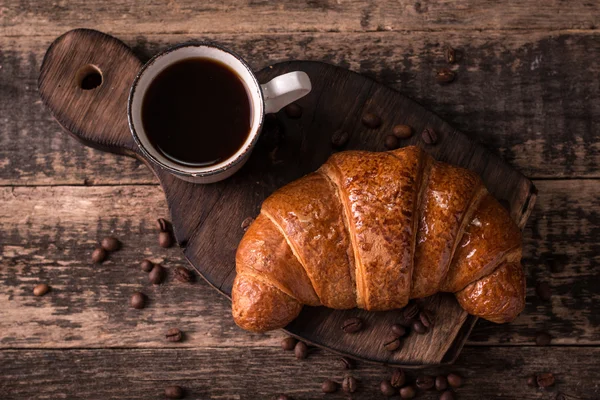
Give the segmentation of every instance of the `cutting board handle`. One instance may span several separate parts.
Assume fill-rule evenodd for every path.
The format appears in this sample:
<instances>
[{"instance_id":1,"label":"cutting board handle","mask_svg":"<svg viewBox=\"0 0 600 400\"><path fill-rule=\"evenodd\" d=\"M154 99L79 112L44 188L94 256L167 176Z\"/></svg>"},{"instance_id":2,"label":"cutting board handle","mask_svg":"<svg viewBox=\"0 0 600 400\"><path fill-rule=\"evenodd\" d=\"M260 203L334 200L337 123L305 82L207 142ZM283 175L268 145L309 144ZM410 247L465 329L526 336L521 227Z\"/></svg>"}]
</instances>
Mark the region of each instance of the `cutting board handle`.
<instances>
[{"instance_id":1,"label":"cutting board handle","mask_svg":"<svg viewBox=\"0 0 600 400\"><path fill-rule=\"evenodd\" d=\"M57 38L47 50L41 68L38 86L42 99L58 122L69 132L86 145L110 152L136 156L138 151L129 130L127 118L127 100L130 86L142 65L140 61L126 45L115 38L94 30L86 29L74 29Z\"/></svg>"}]
</instances>

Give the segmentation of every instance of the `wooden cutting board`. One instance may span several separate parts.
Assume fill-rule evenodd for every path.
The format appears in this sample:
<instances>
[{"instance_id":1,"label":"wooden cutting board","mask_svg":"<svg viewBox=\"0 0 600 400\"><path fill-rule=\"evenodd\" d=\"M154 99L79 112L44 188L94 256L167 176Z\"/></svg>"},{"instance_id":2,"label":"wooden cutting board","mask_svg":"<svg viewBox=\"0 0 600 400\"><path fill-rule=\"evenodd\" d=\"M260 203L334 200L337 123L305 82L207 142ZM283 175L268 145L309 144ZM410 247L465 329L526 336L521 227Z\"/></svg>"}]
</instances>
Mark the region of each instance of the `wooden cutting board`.
<instances>
[{"instance_id":1,"label":"wooden cutting board","mask_svg":"<svg viewBox=\"0 0 600 400\"><path fill-rule=\"evenodd\" d=\"M189 262L214 288L229 297L235 273L234 257L237 245L244 232L241 225L246 218L256 216L264 199L279 187L316 169L336 150L330 141L335 132L346 132L350 137L343 149L384 150L384 139L396 124L409 124L416 133L412 138L401 141L401 145L419 145L438 160L469 168L480 174L489 190L510 208L512 218L523 227L534 205L537 192L532 182L480 145L475 143L435 115L397 92L357 73L321 62L293 61L270 66L256 73L262 84L278 75L295 70L305 71L312 81L313 91L297 103L304 109L301 118L291 119L283 111L267 119L259 143L245 167L230 179L211 185L192 184L178 179L150 165L140 153L132 138L127 124L126 105L130 85L142 64L127 46L115 38L94 30L78 29L66 33L54 41L45 55L39 79L39 90L43 100L59 123L84 144L99 149L135 157L145 162L157 176L165 192L177 240ZM286 328L288 332L310 343L347 356L375 362L413 367L452 362L458 355L476 320L462 310L452 296L443 294L420 300L421 307L431 311L435 321L434 328L424 335L410 334L401 351L390 353L382 347L391 325L398 319L399 311L369 312L361 310L336 311L320 307L305 307L299 318ZM339 326L349 316L359 316L366 321L366 329L354 335L343 334ZM378 129L367 129L360 121L366 112L376 113L384 121ZM440 138L437 145L425 145L419 133L426 127L433 128ZM100 76L102 81L99 86L89 89Z\"/></svg>"}]
</instances>

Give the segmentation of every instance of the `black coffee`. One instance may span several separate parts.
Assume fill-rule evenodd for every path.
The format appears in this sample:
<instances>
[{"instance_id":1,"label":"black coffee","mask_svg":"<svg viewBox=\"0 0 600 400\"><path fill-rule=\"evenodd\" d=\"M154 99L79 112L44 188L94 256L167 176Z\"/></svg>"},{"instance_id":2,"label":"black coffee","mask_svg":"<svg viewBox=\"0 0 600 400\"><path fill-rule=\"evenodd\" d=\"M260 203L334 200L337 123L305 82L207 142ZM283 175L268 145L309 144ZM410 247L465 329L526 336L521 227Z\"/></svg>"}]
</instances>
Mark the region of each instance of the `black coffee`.
<instances>
[{"instance_id":1,"label":"black coffee","mask_svg":"<svg viewBox=\"0 0 600 400\"><path fill-rule=\"evenodd\" d=\"M166 157L179 164L196 167L213 165L230 157L239 149L248 137L252 122L250 99L244 84L235 72L223 63L203 58L190 58L178 62L168 67L157 75L146 91L142 105L142 120L144 129L152 145Z\"/></svg>"}]
</instances>

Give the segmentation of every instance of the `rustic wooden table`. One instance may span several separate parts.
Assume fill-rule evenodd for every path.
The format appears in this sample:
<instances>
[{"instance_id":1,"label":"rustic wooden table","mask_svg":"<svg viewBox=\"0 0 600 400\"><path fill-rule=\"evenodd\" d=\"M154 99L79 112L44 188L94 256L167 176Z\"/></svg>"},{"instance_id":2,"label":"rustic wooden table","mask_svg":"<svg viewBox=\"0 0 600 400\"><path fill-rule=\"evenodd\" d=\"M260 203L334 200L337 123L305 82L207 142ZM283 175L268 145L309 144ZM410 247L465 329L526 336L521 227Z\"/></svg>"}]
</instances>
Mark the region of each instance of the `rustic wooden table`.
<instances>
[{"instance_id":1,"label":"rustic wooden table","mask_svg":"<svg viewBox=\"0 0 600 400\"><path fill-rule=\"evenodd\" d=\"M324 398L319 386L326 377L340 381L347 373L335 365L336 356L316 350L301 362L279 348L280 332L254 336L237 328L230 317L230 304L201 280L187 285L169 278L164 285L152 286L137 265L146 257L172 268L186 263L178 249L160 249L154 221L168 213L162 192L150 171L137 161L88 149L63 133L43 106L37 92L37 76L45 49L57 36L74 27L96 28L121 38L145 59L170 45L191 39L213 39L239 52L257 69L275 62L293 59L322 60L369 75L423 104L494 151L533 180L539 191L536 207L525 230L524 263L528 273L526 310L514 323L500 326L480 321L454 367L429 370L428 374L455 370L466 377L466 385L457 391L459 399L600 399L600 266L599 227L600 195L600 3L593 1L527 0L505 4L494 1L374 1L330 0L302 2L155 0L142 2L86 0L35 2L0 1L0 399L66 398L131 399L162 398L163 387L174 384L187 388L187 399L266 399L283 392L298 400ZM353 398L380 398L378 383L389 375L388 368L360 363L352 373L361 384ZM442 87L434 81L435 69L445 66L443 51L446 44L460 50L456 82ZM100 266L91 264L90 255L97 241L110 234L121 238L125 246ZM527 387L527 375L552 371L557 377L556 386L545 390ZM128 298L137 289L146 292L151 300L145 310L129 309ZM182 343L166 342L163 334L173 326L186 332ZM534 293L537 283L549 283L553 297L544 302ZM535 336L541 330L553 336L550 347L535 346ZM52 290L44 297L32 296L37 283L48 283ZM325 398L347 398L341 391ZM437 398L429 392L420 398Z\"/></svg>"}]
</instances>

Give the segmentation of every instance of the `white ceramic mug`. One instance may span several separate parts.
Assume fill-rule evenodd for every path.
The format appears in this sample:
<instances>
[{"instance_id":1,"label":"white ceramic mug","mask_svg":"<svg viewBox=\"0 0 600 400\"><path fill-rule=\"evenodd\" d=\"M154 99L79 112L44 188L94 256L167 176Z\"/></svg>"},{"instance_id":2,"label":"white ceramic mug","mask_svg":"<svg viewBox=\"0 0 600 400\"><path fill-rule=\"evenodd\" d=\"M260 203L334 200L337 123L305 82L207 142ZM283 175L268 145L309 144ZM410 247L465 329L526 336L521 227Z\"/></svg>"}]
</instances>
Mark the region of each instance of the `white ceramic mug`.
<instances>
[{"instance_id":1,"label":"white ceramic mug","mask_svg":"<svg viewBox=\"0 0 600 400\"><path fill-rule=\"evenodd\" d=\"M134 139L143 154L154 164L184 180L196 183L212 183L228 178L241 168L249 157L253 148L257 142L263 123L264 113L275 113L285 106L308 94L311 89L311 83L307 74L300 71L291 72L277 77L265 84L261 85L247 63L240 57L231 51L211 43L189 43L173 47L153 57L140 71L133 82L128 99L128 114L129 126ZM146 91L155 78L166 68L177 62L191 58L204 58L214 60L224 64L234 71L246 88L249 98L252 119L250 131L247 138L240 148L230 157L216 164L204 167L192 167L179 164L166 157L152 145L144 129L142 121L142 104Z\"/></svg>"}]
</instances>

